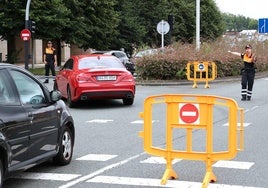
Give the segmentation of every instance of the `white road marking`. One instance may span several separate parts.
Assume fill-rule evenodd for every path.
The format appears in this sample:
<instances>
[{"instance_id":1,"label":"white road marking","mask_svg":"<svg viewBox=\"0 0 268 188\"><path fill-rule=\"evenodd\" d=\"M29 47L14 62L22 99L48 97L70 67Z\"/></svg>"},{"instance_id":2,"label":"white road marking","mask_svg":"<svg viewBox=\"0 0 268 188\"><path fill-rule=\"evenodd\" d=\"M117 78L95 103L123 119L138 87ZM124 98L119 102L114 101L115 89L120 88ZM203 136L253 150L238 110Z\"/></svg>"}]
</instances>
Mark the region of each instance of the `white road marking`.
<instances>
[{"instance_id":1,"label":"white road marking","mask_svg":"<svg viewBox=\"0 0 268 188\"><path fill-rule=\"evenodd\" d=\"M107 176L97 176L87 181L87 182L92 183L101 183L110 184L129 185L147 187L169 187L173 188L177 187L190 188L198 188L202 187L202 183L200 182L178 181L180 180L168 180L166 184L165 185L161 185L161 179L138 178L125 177ZM258 188L256 187L250 187L244 186L232 185L222 184L210 183L207 188L218 188L222 187L227 188Z\"/></svg>"},{"instance_id":2,"label":"white road marking","mask_svg":"<svg viewBox=\"0 0 268 188\"><path fill-rule=\"evenodd\" d=\"M144 124L144 120L136 120L129 123L133 124ZM159 120L152 120L152 123L159 122Z\"/></svg>"},{"instance_id":3,"label":"white road marking","mask_svg":"<svg viewBox=\"0 0 268 188\"><path fill-rule=\"evenodd\" d=\"M50 173L44 173L28 172L24 172L19 174L11 177L14 177L12 178L25 179L43 180L64 181L69 181L74 179L82 175L76 174L68 174Z\"/></svg>"},{"instance_id":4,"label":"white road marking","mask_svg":"<svg viewBox=\"0 0 268 188\"><path fill-rule=\"evenodd\" d=\"M97 119L92 120L86 121L86 123L104 123L113 122L113 120Z\"/></svg>"},{"instance_id":5,"label":"white road marking","mask_svg":"<svg viewBox=\"0 0 268 188\"><path fill-rule=\"evenodd\" d=\"M99 154L89 154L87 155L86 155L82 157L76 159L76 160L80 160L93 161L106 161L111 159L117 157L117 155L113 155Z\"/></svg>"},{"instance_id":6,"label":"white road marking","mask_svg":"<svg viewBox=\"0 0 268 188\"><path fill-rule=\"evenodd\" d=\"M219 161L214 164L213 163L213 167L217 167L228 168L239 169L248 170L255 164L252 162L245 162L233 161L229 161L221 160Z\"/></svg>"},{"instance_id":7,"label":"white road marking","mask_svg":"<svg viewBox=\"0 0 268 188\"><path fill-rule=\"evenodd\" d=\"M166 160L164 158L160 157L151 157L147 158L147 159L140 162L141 163L157 164L166 164ZM180 159L174 159L172 162L172 164L174 164L182 160Z\"/></svg>"},{"instance_id":8,"label":"white road marking","mask_svg":"<svg viewBox=\"0 0 268 188\"><path fill-rule=\"evenodd\" d=\"M103 173L106 171L107 171L113 168L121 166L147 153L144 152L139 154L126 159L117 163L112 164L98 170L92 173L81 177L75 180L71 181L66 184L59 187L60 188L66 188L70 187L79 183L87 180L93 177Z\"/></svg>"},{"instance_id":9,"label":"white road marking","mask_svg":"<svg viewBox=\"0 0 268 188\"><path fill-rule=\"evenodd\" d=\"M243 123L243 127L247 127L252 124L250 123ZM226 123L222 126L229 126L229 123ZM237 126L240 127L240 123L237 123Z\"/></svg>"}]
</instances>

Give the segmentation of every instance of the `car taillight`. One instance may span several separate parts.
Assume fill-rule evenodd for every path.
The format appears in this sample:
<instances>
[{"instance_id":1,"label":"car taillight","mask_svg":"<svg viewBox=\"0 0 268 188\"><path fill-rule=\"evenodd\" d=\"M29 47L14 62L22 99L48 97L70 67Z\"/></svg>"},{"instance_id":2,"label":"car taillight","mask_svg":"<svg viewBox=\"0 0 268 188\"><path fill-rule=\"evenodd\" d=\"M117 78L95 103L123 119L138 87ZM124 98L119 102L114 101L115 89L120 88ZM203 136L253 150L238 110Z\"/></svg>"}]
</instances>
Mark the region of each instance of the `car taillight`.
<instances>
[{"instance_id":1,"label":"car taillight","mask_svg":"<svg viewBox=\"0 0 268 188\"><path fill-rule=\"evenodd\" d=\"M76 80L81 83L84 82L90 82L91 80L89 79L91 78L85 75L77 75Z\"/></svg>"},{"instance_id":2,"label":"car taillight","mask_svg":"<svg viewBox=\"0 0 268 188\"><path fill-rule=\"evenodd\" d=\"M130 75L129 76L125 76L122 80L124 82L133 82L134 81L134 77Z\"/></svg>"}]
</instances>

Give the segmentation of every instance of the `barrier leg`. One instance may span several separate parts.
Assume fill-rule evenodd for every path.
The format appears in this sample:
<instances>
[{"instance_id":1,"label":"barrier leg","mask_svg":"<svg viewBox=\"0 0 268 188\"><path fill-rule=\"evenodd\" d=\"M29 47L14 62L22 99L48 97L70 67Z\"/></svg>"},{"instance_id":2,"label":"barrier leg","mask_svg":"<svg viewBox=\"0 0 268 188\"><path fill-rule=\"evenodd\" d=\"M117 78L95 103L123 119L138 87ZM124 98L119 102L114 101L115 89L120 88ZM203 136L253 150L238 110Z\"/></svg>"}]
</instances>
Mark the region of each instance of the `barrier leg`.
<instances>
[{"instance_id":1,"label":"barrier leg","mask_svg":"<svg viewBox=\"0 0 268 188\"><path fill-rule=\"evenodd\" d=\"M197 88L197 82L195 80L194 83L192 87L193 88Z\"/></svg>"},{"instance_id":2,"label":"barrier leg","mask_svg":"<svg viewBox=\"0 0 268 188\"><path fill-rule=\"evenodd\" d=\"M172 160L170 159L166 159L167 163L165 172L161 180L161 185L165 185L168 179L177 179L178 177L175 171L173 170L172 165Z\"/></svg>"},{"instance_id":3,"label":"barrier leg","mask_svg":"<svg viewBox=\"0 0 268 188\"><path fill-rule=\"evenodd\" d=\"M203 180L202 187L203 188L207 188L208 184L208 183L212 182L210 183L216 182L217 179L212 170L212 163L209 159L206 163L206 174Z\"/></svg>"}]
</instances>

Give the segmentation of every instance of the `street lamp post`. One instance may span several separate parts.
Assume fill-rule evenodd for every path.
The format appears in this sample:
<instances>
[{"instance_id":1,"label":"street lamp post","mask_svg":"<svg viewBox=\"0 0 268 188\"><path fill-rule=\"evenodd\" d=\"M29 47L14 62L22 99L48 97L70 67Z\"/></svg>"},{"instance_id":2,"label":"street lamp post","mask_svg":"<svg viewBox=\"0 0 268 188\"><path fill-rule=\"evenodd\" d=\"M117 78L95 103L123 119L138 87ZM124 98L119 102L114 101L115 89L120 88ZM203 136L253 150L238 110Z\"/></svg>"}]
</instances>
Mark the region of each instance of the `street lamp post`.
<instances>
[{"instance_id":1,"label":"street lamp post","mask_svg":"<svg viewBox=\"0 0 268 188\"><path fill-rule=\"evenodd\" d=\"M196 0L196 50L199 51L200 49L200 0Z\"/></svg>"}]
</instances>

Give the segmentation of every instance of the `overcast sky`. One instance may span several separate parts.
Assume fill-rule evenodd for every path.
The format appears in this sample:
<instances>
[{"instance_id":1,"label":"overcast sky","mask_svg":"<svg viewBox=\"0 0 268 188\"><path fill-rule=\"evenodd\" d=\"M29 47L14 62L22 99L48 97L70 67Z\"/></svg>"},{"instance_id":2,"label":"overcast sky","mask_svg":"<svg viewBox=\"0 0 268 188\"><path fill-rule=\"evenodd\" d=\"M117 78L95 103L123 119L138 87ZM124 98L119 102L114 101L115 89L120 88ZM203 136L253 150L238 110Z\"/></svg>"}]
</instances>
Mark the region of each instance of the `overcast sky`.
<instances>
[{"instance_id":1,"label":"overcast sky","mask_svg":"<svg viewBox=\"0 0 268 188\"><path fill-rule=\"evenodd\" d=\"M268 0L214 0L219 8L221 12L232 13L230 14L238 15L242 15L246 17L254 18L255 19L264 18L268 18Z\"/></svg>"}]
</instances>

